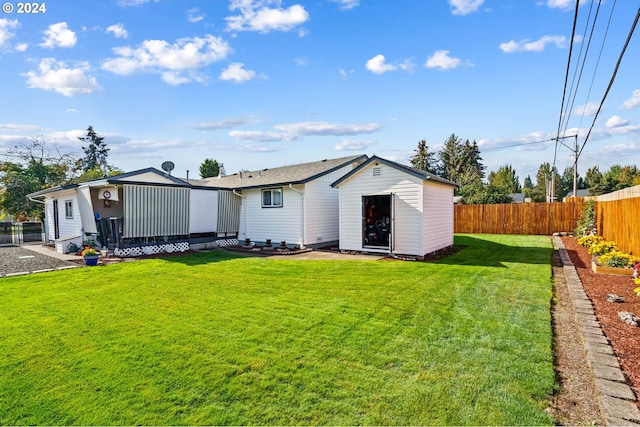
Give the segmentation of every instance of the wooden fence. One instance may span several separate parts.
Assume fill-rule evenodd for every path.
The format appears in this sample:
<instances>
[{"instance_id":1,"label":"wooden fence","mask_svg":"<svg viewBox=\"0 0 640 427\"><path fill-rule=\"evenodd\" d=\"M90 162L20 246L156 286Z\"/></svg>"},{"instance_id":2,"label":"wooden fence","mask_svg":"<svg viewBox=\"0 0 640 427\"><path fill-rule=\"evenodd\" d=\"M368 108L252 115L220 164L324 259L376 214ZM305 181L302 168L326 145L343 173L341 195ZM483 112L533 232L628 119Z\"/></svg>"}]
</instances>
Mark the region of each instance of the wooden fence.
<instances>
[{"instance_id":1,"label":"wooden fence","mask_svg":"<svg viewBox=\"0 0 640 427\"><path fill-rule=\"evenodd\" d=\"M454 205L454 233L522 234L550 235L556 232L574 232L585 200L578 198L568 202L479 205ZM640 256L640 224L634 222L640 218L640 185L605 195L594 197L596 201L596 231L607 240L615 242L621 251Z\"/></svg>"},{"instance_id":2,"label":"wooden fence","mask_svg":"<svg viewBox=\"0 0 640 427\"><path fill-rule=\"evenodd\" d=\"M523 203L476 205L454 205L454 233L518 234L543 235L550 235L556 232L566 232L573 231L576 227L584 201L580 199L575 201L563 203Z\"/></svg>"}]
</instances>

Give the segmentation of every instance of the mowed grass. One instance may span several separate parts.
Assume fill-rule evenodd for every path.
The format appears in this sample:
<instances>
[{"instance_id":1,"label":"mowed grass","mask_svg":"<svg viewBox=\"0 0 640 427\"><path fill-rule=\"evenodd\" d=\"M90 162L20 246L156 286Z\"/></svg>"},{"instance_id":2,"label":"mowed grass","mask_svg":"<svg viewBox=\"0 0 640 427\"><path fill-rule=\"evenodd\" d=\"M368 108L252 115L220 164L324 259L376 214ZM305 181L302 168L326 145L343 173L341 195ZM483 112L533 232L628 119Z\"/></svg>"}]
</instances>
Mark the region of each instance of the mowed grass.
<instances>
[{"instance_id":1,"label":"mowed grass","mask_svg":"<svg viewBox=\"0 0 640 427\"><path fill-rule=\"evenodd\" d=\"M533 425L554 424L545 412L554 384L550 303L552 292L550 260L552 251L549 237L468 235L456 237L456 244L467 247L455 255L435 263L391 261L305 261L239 257L223 251L0 279L0 424L8 425L396 425Z\"/></svg>"}]
</instances>

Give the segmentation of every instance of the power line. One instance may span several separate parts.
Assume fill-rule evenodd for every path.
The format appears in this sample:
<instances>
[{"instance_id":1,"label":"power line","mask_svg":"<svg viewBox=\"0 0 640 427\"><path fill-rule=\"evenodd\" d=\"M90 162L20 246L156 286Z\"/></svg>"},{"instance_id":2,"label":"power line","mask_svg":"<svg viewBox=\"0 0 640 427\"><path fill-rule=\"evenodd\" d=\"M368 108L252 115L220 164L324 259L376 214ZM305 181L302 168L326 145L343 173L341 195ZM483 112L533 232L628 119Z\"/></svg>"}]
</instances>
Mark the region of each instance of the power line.
<instances>
[{"instance_id":1,"label":"power line","mask_svg":"<svg viewBox=\"0 0 640 427\"><path fill-rule=\"evenodd\" d=\"M577 152L578 157L582 152L585 146L594 127L599 114L611 88L615 79L623 57L625 53L637 24L640 17L640 9L639 7L625 43L621 52L618 59L609 83L601 101L597 111L594 117L592 124L578 153Z\"/></svg>"}]
</instances>

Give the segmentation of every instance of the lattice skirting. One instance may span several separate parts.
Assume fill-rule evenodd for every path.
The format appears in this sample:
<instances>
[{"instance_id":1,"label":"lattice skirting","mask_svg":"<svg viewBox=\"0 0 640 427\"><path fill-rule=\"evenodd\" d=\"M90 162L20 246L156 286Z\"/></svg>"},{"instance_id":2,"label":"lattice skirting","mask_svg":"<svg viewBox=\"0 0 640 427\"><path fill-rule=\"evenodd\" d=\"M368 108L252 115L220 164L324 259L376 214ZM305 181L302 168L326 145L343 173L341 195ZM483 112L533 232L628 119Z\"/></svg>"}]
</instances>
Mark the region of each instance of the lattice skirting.
<instances>
[{"instance_id":1,"label":"lattice skirting","mask_svg":"<svg viewBox=\"0 0 640 427\"><path fill-rule=\"evenodd\" d=\"M118 248L114 249L114 255L120 257L134 257L144 255L150 255L162 253L184 252L189 250L189 242L180 242L176 243L173 243L150 245L129 247L125 248Z\"/></svg>"},{"instance_id":2,"label":"lattice skirting","mask_svg":"<svg viewBox=\"0 0 640 427\"><path fill-rule=\"evenodd\" d=\"M239 245L239 242L237 238L231 238L227 239L218 239L215 241L218 246L221 247Z\"/></svg>"}]
</instances>

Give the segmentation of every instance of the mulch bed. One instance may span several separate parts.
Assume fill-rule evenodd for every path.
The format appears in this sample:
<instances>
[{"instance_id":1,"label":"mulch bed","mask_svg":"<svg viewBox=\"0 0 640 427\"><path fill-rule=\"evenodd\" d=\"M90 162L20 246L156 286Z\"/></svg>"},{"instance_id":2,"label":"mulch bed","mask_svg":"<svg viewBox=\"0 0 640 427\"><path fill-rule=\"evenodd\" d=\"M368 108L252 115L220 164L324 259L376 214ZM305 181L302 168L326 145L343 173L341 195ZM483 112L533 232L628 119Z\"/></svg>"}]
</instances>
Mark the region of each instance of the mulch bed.
<instances>
[{"instance_id":1,"label":"mulch bed","mask_svg":"<svg viewBox=\"0 0 640 427\"><path fill-rule=\"evenodd\" d=\"M562 237L563 242L574 265L587 295L593 304L597 318L605 335L610 342L613 349L636 397L640 396L640 327L629 326L619 318L618 312L627 311L640 315L640 298L632 291L636 286L630 276L622 276L599 273L593 273L591 264L592 259L586 248L579 245L574 237ZM616 294L624 297L626 301L622 303L609 303L605 298L607 294ZM640 407L640 403L636 398L636 402Z\"/></svg>"}]
</instances>

